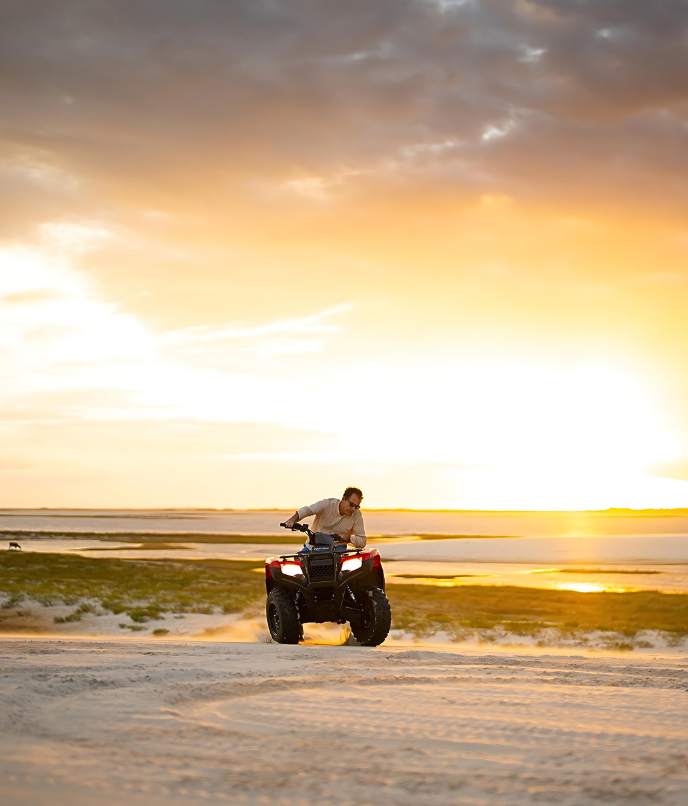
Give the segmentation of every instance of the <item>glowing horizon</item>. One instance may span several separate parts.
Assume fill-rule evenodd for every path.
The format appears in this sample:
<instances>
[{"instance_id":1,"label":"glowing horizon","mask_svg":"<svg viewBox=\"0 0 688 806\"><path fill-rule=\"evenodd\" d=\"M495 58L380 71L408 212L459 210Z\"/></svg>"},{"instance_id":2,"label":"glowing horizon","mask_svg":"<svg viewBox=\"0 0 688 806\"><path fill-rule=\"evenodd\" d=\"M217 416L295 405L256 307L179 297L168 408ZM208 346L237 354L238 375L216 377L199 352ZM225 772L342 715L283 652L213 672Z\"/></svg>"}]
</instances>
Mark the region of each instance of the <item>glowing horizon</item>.
<instances>
[{"instance_id":1,"label":"glowing horizon","mask_svg":"<svg viewBox=\"0 0 688 806\"><path fill-rule=\"evenodd\" d=\"M0 32L7 78L0 86L13 124L0 130L0 180L4 214L0 238L0 507L105 508L287 508L359 485L370 508L565 511L688 507L688 405L685 202L682 191L686 96L678 52L683 26L668 10L647 14L640 6L572 9L553 0L449 3L411 0L377 8L355 3L344 12L316 2L280 9L242 1L225 10L201 0L190 17L177 3L148 16L140 6L112 6L108 12L63 0L40 16L18 9Z\"/></svg>"}]
</instances>

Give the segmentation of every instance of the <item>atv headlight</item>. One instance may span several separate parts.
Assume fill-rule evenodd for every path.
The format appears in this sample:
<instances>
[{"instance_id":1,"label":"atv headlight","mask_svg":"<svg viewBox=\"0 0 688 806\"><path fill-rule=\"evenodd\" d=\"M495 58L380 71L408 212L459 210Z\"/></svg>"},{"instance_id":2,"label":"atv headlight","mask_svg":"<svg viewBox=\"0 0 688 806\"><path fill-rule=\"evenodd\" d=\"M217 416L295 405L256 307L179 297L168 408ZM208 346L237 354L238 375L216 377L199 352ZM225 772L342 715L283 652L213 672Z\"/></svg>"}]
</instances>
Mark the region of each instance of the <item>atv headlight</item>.
<instances>
[{"instance_id":1,"label":"atv headlight","mask_svg":"<svg viewBox=\"0 0 688 806\"><path fill-rule=\"evenodd\" d=\"M354 571L362 567L362 559L359 557L352 557L343 561L341 567L341 572L349 572Z\"/></svg>"},{"instance_id":2,"label":"atv headlight","mask_svg":"<svg viewBox=\"0 0 688 806\"><path fill-rule=\"evenodd\" d=\"M297 563L286 563L281 566L281 570L283 574L294 577L299 575L303 575L303 570L301 565Z\"/></svg>"}]
</instances>

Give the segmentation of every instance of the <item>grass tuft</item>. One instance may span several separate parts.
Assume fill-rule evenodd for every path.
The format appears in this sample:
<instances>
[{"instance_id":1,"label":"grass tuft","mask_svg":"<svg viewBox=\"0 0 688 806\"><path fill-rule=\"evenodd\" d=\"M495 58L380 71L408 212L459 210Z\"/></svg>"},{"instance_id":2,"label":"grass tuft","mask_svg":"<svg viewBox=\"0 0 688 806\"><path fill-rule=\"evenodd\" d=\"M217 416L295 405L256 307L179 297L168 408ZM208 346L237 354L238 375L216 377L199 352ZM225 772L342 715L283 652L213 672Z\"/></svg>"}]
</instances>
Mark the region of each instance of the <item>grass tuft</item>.
<instances>
[{"instance_id":1,"label":"grass tuft","mask_svg":"<svg viewBox=\"0 0 688 806\"><path fill-rule=\"evenodd\" d=\"M82 620L83 612L80 608L63 617L54 616L54 623L60 624L61 623L68 623Z\"/></svg>"}]
</instances>

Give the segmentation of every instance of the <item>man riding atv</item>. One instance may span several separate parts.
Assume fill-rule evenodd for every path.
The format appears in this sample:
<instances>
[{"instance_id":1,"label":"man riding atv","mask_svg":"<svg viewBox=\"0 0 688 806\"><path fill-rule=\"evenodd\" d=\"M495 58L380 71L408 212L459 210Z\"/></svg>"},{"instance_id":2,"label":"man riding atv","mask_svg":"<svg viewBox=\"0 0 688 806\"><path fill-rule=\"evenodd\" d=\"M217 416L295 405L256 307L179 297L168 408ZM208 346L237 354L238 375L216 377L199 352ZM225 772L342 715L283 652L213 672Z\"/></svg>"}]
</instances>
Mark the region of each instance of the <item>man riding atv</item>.
<instances>
[{"instance_id":1,"label":"man riding atv","mask_svg":"<svg viewBox=\"0 0 688 806\"><path fill-rule=\"evenodd\" d=\"M385 580L379 551L375 548L366 548L366 539L360 507L363 495L358 488L348 487L341 499L325 499L299 510L280 526L308 535L304 547L297 553L267 558L265 562L266 616L271 638L278 643L294 644L303 639L303 624L330 622L341 624L349 623L354 637L363 646L376 647L385 640L391 627L391 611L385 592ZM298 520L316 515L312 529ZM356 548L348 549L349 542Z\"/></svg>"},{"instance_id":2,"label":"man riding atv","mask_svg":"<svg viewBox=\"0 0 688 806\"><path fill-rule=\"evenodd\" d=\"M311 505L300 508L285 523L286 528L291 528L298 522L304 518L315 515L315 519L312 525L312 531L331 534L339 538L335 544L345 546L350 543L357 548L364 548L366 544L366 538L363 519L360 509L363 496L361 490L355 487L346 487L341 500L336 498L323 499Z\"/></svg>"}]
</instances>

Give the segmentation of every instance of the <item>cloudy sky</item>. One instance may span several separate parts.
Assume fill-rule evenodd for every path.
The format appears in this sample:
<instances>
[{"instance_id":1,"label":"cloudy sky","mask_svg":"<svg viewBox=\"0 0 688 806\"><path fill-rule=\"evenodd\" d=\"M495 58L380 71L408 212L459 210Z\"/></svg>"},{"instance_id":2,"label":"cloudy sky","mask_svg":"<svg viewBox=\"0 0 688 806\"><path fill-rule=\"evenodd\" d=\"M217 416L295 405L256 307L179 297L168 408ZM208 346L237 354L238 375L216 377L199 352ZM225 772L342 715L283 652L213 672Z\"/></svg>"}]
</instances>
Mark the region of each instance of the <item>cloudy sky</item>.
<instances>
[{"instance_id":1,"label":"cloudy sky","mask_svg":"<svg viewBox=\"0 0 688 806\"><path fill-rule=\"evenodd\" d=\"M370 507L523 508L688 507L688 3L682 0L88 0L2 0L0 11L0 506L298 506L357 483Z\"/></svg>"}]
</instances>

